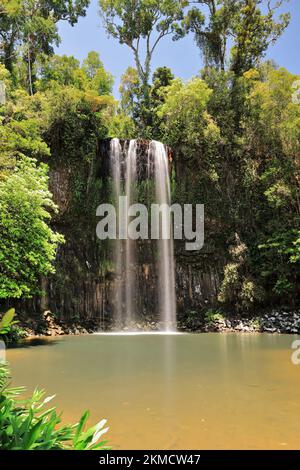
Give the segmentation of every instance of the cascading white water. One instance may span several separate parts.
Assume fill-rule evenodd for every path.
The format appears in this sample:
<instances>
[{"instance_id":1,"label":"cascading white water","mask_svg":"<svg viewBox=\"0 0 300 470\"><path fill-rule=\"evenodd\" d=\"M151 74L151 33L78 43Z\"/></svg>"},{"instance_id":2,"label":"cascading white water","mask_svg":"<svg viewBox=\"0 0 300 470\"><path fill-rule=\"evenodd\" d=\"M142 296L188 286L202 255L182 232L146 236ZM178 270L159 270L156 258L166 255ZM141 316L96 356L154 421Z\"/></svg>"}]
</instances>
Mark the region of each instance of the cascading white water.
<instances>
[{"instance_id":1,"label":"cascading white water","mask_svg":"<svg viewBox=\"0 0 300 470\"><path fill-rule=\"evenodd\" d=\"M158 289L160 317L166 331L174 331L176 328L176 308L175 285L175 274L174 257L173 236L171 230L171 220L167 217L161 217L161 225L160 236L158 240ZM170 181L168 165L168 159L165 147L162 143L155 141L151 141L150 146L151 153L153 153L154 159L155 186L156 190L156 203L160 205L163 204L171 205L171 200ZM163 234L171 233L169 239L164 239Z\"/></svg>"},{"instance_id":2,"label":"cascading white water","mask_svg":"<svg viewBox=\"0 0 300 470\"><path fill-rule=\"evenodd\" d=\"M115 138L110 141L110 169L112 176L113 186L112 190L115 207L117 214L119 211L119 198L121 194L121 168L120 164L121 162L122 150L121 145L119 139ZM114 257L115 271L117 275L116 281L118 285L116 292L115 313L114 311L115 317L118 323L121 324L122 320L122 272L123 268L122 257L122 242L117 235L117 239L115 241ZM117 219L117 233L118 235L119 229L119 224Z\"/></svg>"},{"instance_id":3,"label":"cascading white water","mask_svg":"<svg viewBox=\"0 0 300 470\"><path fill-rule=\"evenodd\" d=\"M170 180L168 166L168 159L165 147L161 142L150 141L147 162L137 162L137 140L131 140L127 148L123 151L119 139L112 139L110 146L110 162L116 211L119 212L119 196L123 194L127 197L125 212L125 217L127 228L129 221L128 210L130 205L137 202L138 169L140 165L147 165L145 174L147 179L155 182L155 203L171 205ZM137 279L137 272L136 265L138 261L137 252L138 242L128 237L124 240L117 239L114 245L114 260L117 277L117 287L115 307L115 318L118 324L131 329L138 316L136 297L139 291L139 279ZM161 217L160 239L151 241L157 244L157 254L156 265L158 269L156 291L157 289L159 318L162 331L176 331L175 273L172 235L167 239L163 239L161 235L168 232L170 219ZM124 185L121 184L124 179Z\"/></svg>"},{"instance_id":4,"label":"cascading white water","mask_svg":"<svg viewBox=\"0 0 300 470\"><path fill-rule=\"evenodd\" d=\"M128 326L136 317L134 297L136 292L135 253L135 241L130 239L127 232L127 236L125 242L125 309L126 315L125 322ZM130 205L136 202L135 199L134 192L136 180L136 155L137 147L136 140L130 140L126 158L125 188L126 202L126 224L127 228L130 221L128 213Z\"/></svg>"}]
</instances>

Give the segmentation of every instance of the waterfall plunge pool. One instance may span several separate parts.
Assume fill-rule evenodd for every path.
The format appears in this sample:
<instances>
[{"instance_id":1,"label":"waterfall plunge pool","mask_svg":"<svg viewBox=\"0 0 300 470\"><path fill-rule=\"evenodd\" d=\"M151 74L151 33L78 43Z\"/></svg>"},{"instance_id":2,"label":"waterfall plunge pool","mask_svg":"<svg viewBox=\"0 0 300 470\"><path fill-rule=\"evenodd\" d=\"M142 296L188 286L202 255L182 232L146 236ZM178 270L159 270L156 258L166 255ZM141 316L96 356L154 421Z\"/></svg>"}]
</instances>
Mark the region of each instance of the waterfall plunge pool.
<instances>
[{"instance_id":1,"label":"waterfall plunge pool","mask_svg":"<svg viewBox=\"0 0 300 470\"><path fill-rule=\"evenodd\" d=\"M300 367L291 363L291 345L296 337L291 335L245 334L119 334L115 333L48 338L22 347L9 349L6 354L12 370L13 385L26 385L29 393L37 386L46 389L48 395L56 394L55 403L59 410L63 410L64 422L78 420L80 413L87 409L91 412L91 424L102 418L108 418L110 429L108 437L113 449L298 449L300 440Z\"/></svg>"}]
</instances>

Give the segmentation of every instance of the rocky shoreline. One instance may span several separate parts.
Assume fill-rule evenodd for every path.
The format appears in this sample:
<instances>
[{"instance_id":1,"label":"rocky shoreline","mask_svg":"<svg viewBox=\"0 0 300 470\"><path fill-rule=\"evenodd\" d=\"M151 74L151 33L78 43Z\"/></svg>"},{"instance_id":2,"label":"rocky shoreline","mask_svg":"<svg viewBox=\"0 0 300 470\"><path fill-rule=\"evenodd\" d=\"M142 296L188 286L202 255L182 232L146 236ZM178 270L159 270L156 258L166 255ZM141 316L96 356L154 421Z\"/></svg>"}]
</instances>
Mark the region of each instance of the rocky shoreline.
<instances>
[{"instance_id":1,"label":"rocky shoreline","mask_svg":"<svg viewBox=\"0 0 300 470\"><path fill-rule=\"evenodd\" d=\"M32 319L24 320L20 319L18 326L25 332L26 338L29 338L43 336L53 336L72 335L89 334L93 333L99 329L99 327L96 322L90 321L85 322L84 324L81 322L66 323L56 319L50 311L45 311L42 315L41 319Z\"/></svg>"},{"instance_id":2,"label":"rocky shoreline","mask_svg":"<svg viewBox=\"0 0 300 470\"><path fill-rule=\"evenodd\" d=\"M273 311L256 316L247 317L243 316L234 316L217 314L207 317L204 315L196 315L183 320L179 318L178 325L179 332L220 332L257 333L300 334L300 311L295 311L273 310ZM85 323L76 323L68 324L55 319L50 311L45 311L40 321L34 320L21 321L20 326L25 333L24 336L30 338L40 336L53 336L72 335L89 334L101 331L118 331L122 328L110 325L106 325L104 329L95 321L89 321ZM146 319L143 323L139 322L134 323L128 327L123 329L123 331L147 331L151 332L160 331L162 325L150 319Z\"/></svg>"},{"instance_id":3,"label":"rocky shoreline","mask_svg":"<svg viewBox=\"0 0 300 470\"><path fill-rule=\"evenodd\" d=\"M202 323L202 325L193 325L193 324L188 327L182 324L182 330L205 332L228 332L251 333L267 333L290 334L300 334L300 311L272 311L255 317L233 316L217 317Z\"/></svg>"}]
</instances>

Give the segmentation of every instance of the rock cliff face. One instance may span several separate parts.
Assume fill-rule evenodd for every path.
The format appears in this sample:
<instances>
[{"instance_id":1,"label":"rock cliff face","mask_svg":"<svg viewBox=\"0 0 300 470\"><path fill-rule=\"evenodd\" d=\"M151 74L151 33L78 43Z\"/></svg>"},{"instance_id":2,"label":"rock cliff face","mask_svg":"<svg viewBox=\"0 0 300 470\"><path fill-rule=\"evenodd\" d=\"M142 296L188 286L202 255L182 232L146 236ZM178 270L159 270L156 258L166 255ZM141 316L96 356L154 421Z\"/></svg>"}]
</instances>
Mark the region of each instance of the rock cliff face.
<instances>
[{"instance_id":1,"label":"rock cliff face","mask_svg":"<svg viewBox=\"0 0 300 470\"><path fill-rule=\"evenodd\" d=\"M49 310L58 318L64 321L92 321L104 326L110 323L115 300L117 283L121 282L114 270L111 263L113 247L109 241L99 241L96 236L96 226L99 220L96 216L96 208L100 203L109 202L109 158L110 140L100 141L93 158L83 161L65 159L61 156L54 156L50 162L50 186L55 202L59 208L58 214L54 214L52 223L56 230L64 234L66 243L59 248L56 260L56 273L47 279L42 280L42 285L45 295L34 299L30 304L30 310L37 313L43 310ZM215 305L223 267L222 256L216 255L207 240L202 250L196 254L192 252L186 252L182 242L175 243L177 309L179 318L183 318L188 311L197 310L204 307L208 308ZM143 244L139 251L140 262L138 275L140 282L140 291L135 293L140 299L139 305L141 317L150 318L155 317L155 286L156 268L147 258L147 250ZM138 144L138 159L142 160L147 158L148 142L140 140ZM171 163L175 180L184 178L184 169L177 166L176 159ZM121 141L123 146L129 144L125 141Z\"/></svg>"}]
</instances>

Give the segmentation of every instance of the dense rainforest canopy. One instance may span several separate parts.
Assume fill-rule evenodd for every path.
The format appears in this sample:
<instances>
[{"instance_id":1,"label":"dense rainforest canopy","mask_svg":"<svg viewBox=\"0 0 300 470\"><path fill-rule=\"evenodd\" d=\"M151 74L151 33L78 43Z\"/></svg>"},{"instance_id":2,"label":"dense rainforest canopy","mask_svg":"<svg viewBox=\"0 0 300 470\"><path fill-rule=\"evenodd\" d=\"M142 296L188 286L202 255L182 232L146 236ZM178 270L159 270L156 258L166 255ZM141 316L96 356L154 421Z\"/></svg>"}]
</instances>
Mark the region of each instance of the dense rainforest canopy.
<instances>
[{"instance_id":1,"label":"dense rainforest canopy","mask_svg":"<svg viewBox=\"0 0 300 470\"><path fill-rule=\"evenodd\" d=\"M175 183L173 199L182 203L205 203L206 238L218 251L222 247L226 261L218 299L224 307L242 311L271 304L299 305L300 281L300 119L299 77L263 58L268 46L279 38L289 24L289 14L278 15L278 7L286 3L257 0L210 0L191 2L184 0L99 0L101 18L108 34L132 50L136 65L125 70L120 85L120 101L112 96L113 77L105 68L97 52L91 51L81 64L75 57L54 55L54 47L60 40L57 27L58 21L67 21L75 27L79 17L85 15L89 1L13 0L0 0L0 77L2 94L0 104L0 299L23 298L37 293L40 277L52 272L57 245L65 241L51 222L56 210L49 188L48 166L54 154L67 161L89 161L99 140L108 137L131 138L152 138L163 142L176 149L176 157L185 169L186 180ZM177 78L167 66L151 71L151 59L166 35L177 41L187 34L193 34L204 65L198 75L185 82ZM78 178L74 187L74 197L82 192L84 183Z\"/></svg>"}]
</instances>

